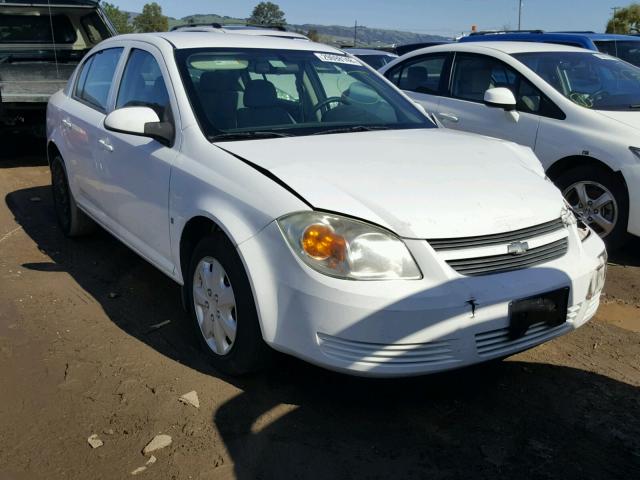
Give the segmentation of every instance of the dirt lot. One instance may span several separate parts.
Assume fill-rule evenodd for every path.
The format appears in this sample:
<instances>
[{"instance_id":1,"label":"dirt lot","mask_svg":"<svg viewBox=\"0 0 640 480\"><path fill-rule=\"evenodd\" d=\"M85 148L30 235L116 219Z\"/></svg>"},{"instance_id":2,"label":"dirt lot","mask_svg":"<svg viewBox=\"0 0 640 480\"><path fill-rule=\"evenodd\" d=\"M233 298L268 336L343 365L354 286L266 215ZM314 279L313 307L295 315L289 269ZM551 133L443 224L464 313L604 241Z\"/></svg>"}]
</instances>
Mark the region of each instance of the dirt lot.
<instances>
[{"instance_id":1,"label":"dirt lot","mask_svg":"<svg viewBox=\"0 0 640 480\"><path fill-rule=\"evenodd\" d=\"M640 241L612 259L605 302L596 319L578 331L506 361L442 375L399 381L375 381L345 377L284 357L266 374L238 380L223 377L208 366L196 349L184 312L180 309L178 287L103 231L82 241L66 240L56 228L44 158L24 152L24 144L11 138L0 162L0 479L123 479L148 460L140 451L158 433L170 434L174 443L156 454L157 460L138 476L163 479L416 478L442 479L495 478L567 479L640 478ZM196 389L200 402L200 409L178 402L178 396ZM93 450L86 439L95 432L105 444ZM152 326L168 319L170 323L155 331Z\"/></svg>"}]
</instances>

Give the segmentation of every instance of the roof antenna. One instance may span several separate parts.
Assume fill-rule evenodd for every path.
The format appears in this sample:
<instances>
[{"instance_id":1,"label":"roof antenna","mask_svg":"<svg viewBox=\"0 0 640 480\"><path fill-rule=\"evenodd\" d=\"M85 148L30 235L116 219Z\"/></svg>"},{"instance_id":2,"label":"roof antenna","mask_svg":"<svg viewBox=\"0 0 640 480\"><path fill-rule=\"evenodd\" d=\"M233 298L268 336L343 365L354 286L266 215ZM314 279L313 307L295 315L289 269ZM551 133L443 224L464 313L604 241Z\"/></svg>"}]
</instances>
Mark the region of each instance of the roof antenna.
<instances>
[{"instance_id":1,"label":"roof antenna","mask_svg":"<svg viewBox=\"0 0 640 480\"><path fill-rule=\"evenodd\" d=\"M51 30L53 47L54 51L54 59L56 67L57 80L60 80L60 75L58 62L57 55L57 48L55 40L55 34L53 24L52 13L51 8L51 4L50 0L47 0L49 15L50 28Z\"/></svg>"}]
</instances>

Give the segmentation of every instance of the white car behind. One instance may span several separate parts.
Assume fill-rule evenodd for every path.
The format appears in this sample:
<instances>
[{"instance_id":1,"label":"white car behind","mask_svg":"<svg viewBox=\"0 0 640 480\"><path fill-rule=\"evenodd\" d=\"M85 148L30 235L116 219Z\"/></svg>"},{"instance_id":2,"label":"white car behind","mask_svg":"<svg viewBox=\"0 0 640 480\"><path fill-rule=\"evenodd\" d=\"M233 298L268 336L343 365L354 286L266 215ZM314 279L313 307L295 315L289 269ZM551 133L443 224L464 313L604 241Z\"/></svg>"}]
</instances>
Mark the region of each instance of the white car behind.
<instances>
[{"instance_id":1,"label":"white car behind","mask_svg":"<svg viewBox=\"0 0 640 480\"><path fill-rule=\"evenodd\" d=\"M360 61L328 46L286 39L196 32L125 35L102 43L87 56L64 90L51 97L47 116L48 150L56 210L62 230L70 236L86 233L95 221L182 286L184 301L203 347L217 368L238 375L264 366L272 348L338 371L371 376L415 375L460 367L521 351L582 326L596 313L607 267L603 242L575 218L531 151L516 144L437 128L409 99Z\"/></svg>"},{"instance_id":2,"label":"white car behind","mask_svg":"<svg viewBox=\"0 0 640 480\"><path fill-rule=\"evenodd\" d=\"M437 117L445 127L509 140L532 148L542 163L549 177L558 185L573 208L589 226L604 238L610 248L620 247L629 235L640 236L640 68L605 54L568 46L527 42L493 42L455 43L414 51L383 67L380 71L395 84Z\"/></svg>"}]
</instances>

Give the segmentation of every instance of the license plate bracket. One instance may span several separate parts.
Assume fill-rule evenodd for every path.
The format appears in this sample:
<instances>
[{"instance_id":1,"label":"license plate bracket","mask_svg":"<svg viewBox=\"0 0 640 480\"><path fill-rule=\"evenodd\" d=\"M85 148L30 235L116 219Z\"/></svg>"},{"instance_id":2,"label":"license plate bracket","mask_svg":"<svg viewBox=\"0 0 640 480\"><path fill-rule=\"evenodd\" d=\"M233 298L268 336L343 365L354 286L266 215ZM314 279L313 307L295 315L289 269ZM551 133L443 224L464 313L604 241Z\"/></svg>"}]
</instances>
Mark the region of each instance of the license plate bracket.
<instances>
[{"instance_id":1,"label":"license plate bracket","mask_svg":"<svg viewBox=\"0 0 640 480\"><path fill-rule=\"evenodd\" d=\"M531 325L540 323L544 323L550 327L558 326L566 322L570 287L566 287L557 290L511 302L509 306L509 337L513 340L523 337Z\"/></svg>"}]
</instances>

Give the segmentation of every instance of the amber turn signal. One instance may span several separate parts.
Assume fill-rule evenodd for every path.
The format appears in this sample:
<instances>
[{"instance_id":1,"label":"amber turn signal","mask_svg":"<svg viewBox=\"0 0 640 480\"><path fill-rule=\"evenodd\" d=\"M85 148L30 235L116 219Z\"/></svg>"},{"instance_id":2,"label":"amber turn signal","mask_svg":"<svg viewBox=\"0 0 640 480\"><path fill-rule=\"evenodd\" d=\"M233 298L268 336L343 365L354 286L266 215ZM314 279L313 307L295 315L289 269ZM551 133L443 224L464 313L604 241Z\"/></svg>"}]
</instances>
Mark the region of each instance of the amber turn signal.
<instances>
[{"instance_id":1,"label":"amber turn signal","mask_svg":"<svg viewBox=\"0 0 640 480\"><path fill-rule=\"evenodd\" d=\"M343 237L335 233L331 227L323 224L313 224L306 228L301 239L301 244L305 253L316 260L325 260L330 259L331 261L340 262L346 258L346 241Z\"/></svg>"}]
</instances>

